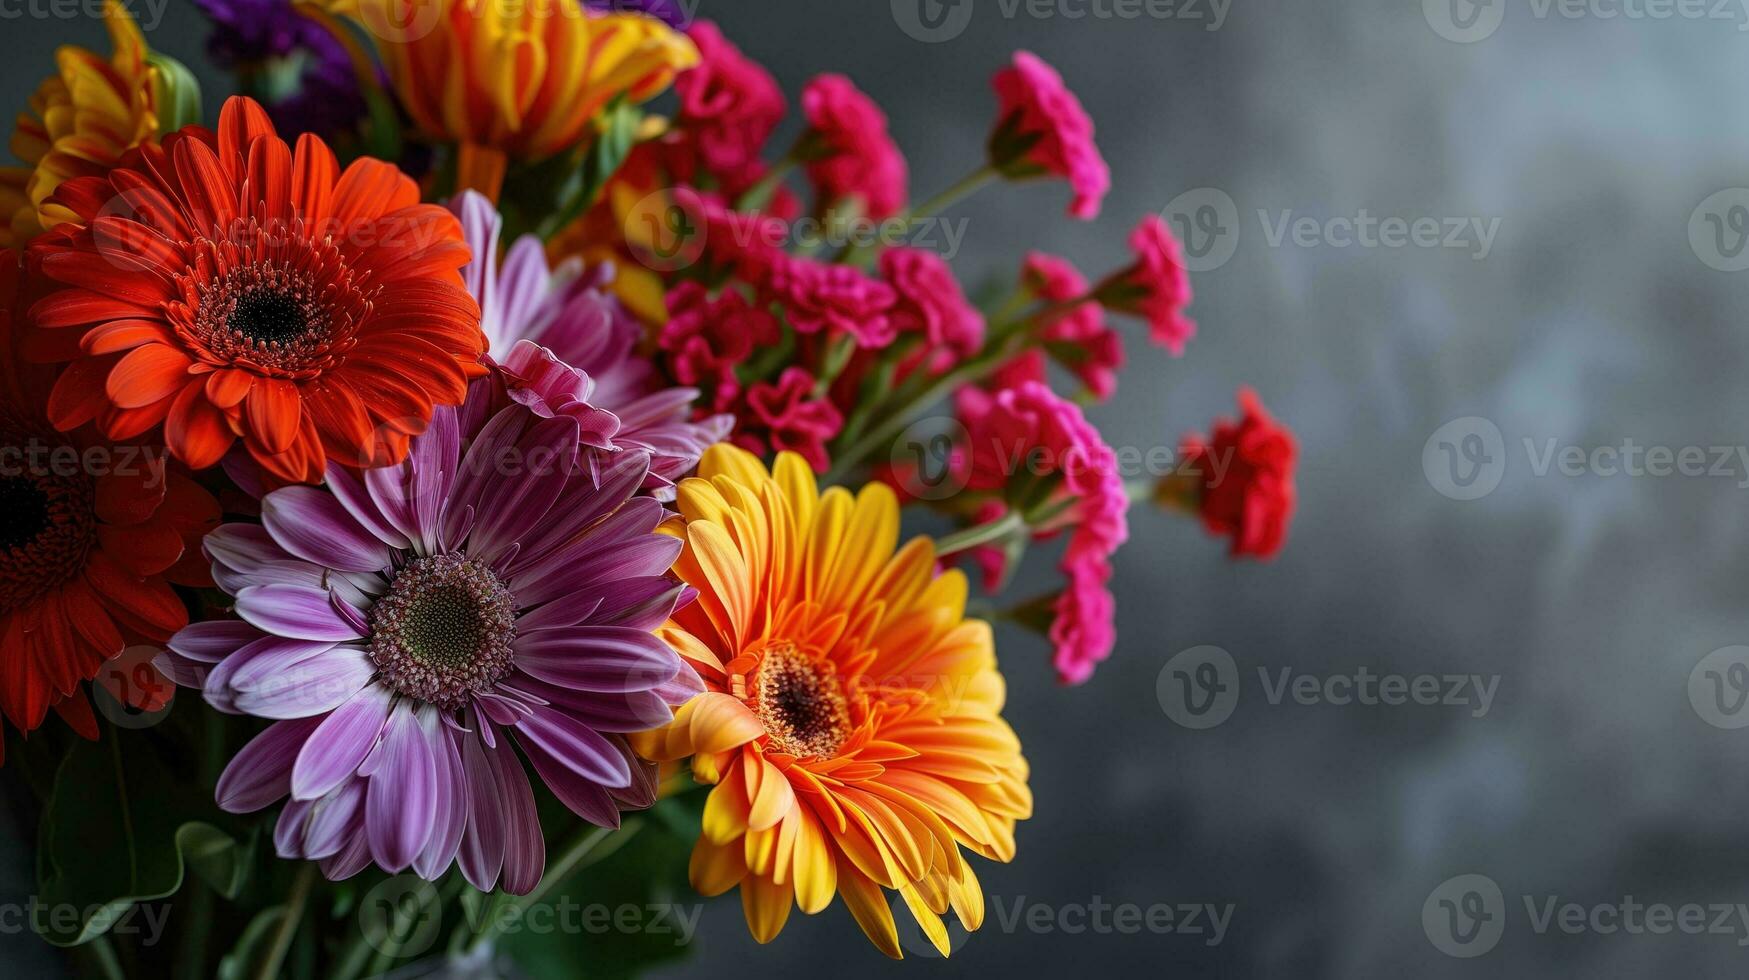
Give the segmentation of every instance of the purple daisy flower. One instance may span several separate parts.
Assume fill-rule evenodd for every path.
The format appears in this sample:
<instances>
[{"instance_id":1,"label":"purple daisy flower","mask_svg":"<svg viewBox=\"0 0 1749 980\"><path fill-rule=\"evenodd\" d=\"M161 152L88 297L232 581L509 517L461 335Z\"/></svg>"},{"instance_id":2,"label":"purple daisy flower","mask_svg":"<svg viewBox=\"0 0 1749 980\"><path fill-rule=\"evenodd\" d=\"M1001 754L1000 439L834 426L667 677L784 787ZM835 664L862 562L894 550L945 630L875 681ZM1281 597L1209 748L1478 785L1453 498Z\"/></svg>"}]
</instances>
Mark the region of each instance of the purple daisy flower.
<instances>
[{"instance_id":1,"label":"purple daisy flower","mask_svg":"<svg viewBox=\"0 0 1749 980\"><path fill-rule=\"evenodd\" d=\"M664 723L702 685L667 644L652 633L688 595L667 573L682 543L655 530L666 514L660 502L634 495L645 480L649 456L637 450L617 453L596 483L581 464L577 423L567 417L542 417L513 401L487 418L478 407L497 382L485 378L462 411L439 409L402 464L363 473L330 467L326 489L293 485L262 499L262 524L224 524L204 541L218 587L233 597L240 621L202 622L178 632L158 664L180 683L199 687L217 709L275 720L231 761L216 787L218 803L231 813L256 811L288 796L274 838L281 857L317 860L330 879L348 878L371 863L435 880L454 862L474 887L525 893L538 884L544 865L544 843L523 758L567 807L596 825L618 826L620 809L649 806L656 796L655 768L633 755L623 735Z\"/></svg>"},{"instance_id":2,"label":"purple daisy flower","mask_svg":"<svg viewBox=\"0 0 1749 980\"><path fill-rule=\"evenodd\" d=\"M539 237L525 234L512 244L501 262L478 258L462 271L466 285L479 304L490 356L500 363L513 397L544 417L567 416L578 421L592 468L616 451L645 450L652 456L646 487L661 500L673 500L675 482L693 470L704 450L726 438L735 425L733 415L718 415L693 421L693 405L701 393L695 388L669 387L637 349L643 332L637 320L605 288L614 276L611 264L605 262L586 272L578 259L550 269ZM468 190L451 202L475 257L497 256L502 220L488 199Z\"/></svg>"}]
</instances>

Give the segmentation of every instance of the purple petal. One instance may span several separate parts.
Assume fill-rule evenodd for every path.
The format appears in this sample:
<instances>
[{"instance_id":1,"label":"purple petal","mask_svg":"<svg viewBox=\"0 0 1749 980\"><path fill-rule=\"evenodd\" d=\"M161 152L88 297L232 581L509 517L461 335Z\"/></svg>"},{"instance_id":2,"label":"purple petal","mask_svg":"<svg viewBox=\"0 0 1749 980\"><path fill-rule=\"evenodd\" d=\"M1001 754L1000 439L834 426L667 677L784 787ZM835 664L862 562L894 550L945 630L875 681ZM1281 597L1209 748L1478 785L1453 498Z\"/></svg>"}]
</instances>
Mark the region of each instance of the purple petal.
<instances>
[{"instance_id":1,"label":"purple petal","mask_svg":"<svg viewBox=\"0 0 1749 980\"><path fill-rule=\"evenodd\" d=\"M281 672L337 646L331 641L296 640L266 636L244 647L220 664L213 672L210 687L227 689L234 695L236 691L275 684Z\"/></svg>"},{"instance_id":2,"label":"purple petal","mask_svg":"<svg viewBox=\"0 0 1749 980\"><path fill-rule=\"evenodd\" d=\"M541 563L518 572L509 581L520 602L527 605L539 604L569 593L581 591L604 583L630 578L644 578L667 571L684 548L684 541L668 535L646 534L634 540L619 542L594 554L586 537L572 550L561 549Z\"/></svg>"},{"instance_id":3,"label":"purple petal","mask_svg":"<svg viewBox=\"0 0 1749 980\"><path fill-rule=\"evenodd\" d=\"M274 843L277 856L286 859L300 859L305 856L303 850L304 831L310 810L310 802L294 800L286 804L279 815L274 834Z\"/></svg>"},{"instance_id":4,"label":"purple petal","mask_svg":"<svg viewBox=\"0 0 1749 980\"><path fill-rule=\"evenodd\" d=\"M245 745L226 767L217 784L215 798L219 806L227 812L244 813L259 810L284 797L289 791L290 774L299 748L318 724L317 719L298 719L274 723Z\"/></svg>"},{"instance_id":5,"label":"purple petal","mask_svg":"<svg viewBox=\"0 0 1749 980\"><path fill-rule=\"evenodd\" d=\"M397 873L410 865L431 836L436 805L435 782L436 759L432 741L437 735L436 709L428 705L415 709L404 701L397 706L386 725L376 765L369 781L366 806L366 827L373 859L386 870Z\"/></svg>"},{"instance_id":6,"label":"purple petal","mask_svg":"<svg viewBox=\"0 0 1749 980\"><path fill-rule=\"evenodd\" d=\"M393 700L391 692L383 685L371 684L360 691L326 717L305 744L297 759L291 778L290 791L294 799L311 799L324 796L353 776L382 734Z\"/></svg>"},{"instance_id":7,"label":"purple petal","mask_svg":"<svg viewBox=\"0 0 1749 980\"><path fill-rule=\"evenodd\" d=\"M364 483L375 509L389 526L410 542L420 540L409 497L410 493L411 469L405 459L400 464L370 468L364 472Z\"/></svg>"},{"instance_id":8,"label":"purple petal","mask_svg":"<svg viewBox=\"0 0 1749 980\"><path fill-rule=\"evenodd\" d=\"M568 690L550 685L528 676L513 674L517 682L589 728L602 733L622 733L646 731L670 722L673 714L671 703L659 694L662 689L618 694L607 694Z\"/></svg>"},{"instance_id":9,"label":"purple petal","mask_svg":"<svg viewBox=\"0 0 1749 980\"><path fill-rule=\"evenodd\" d=\"M479 735L463 736L462 758L469 799L467 824L458 854L458 860L464 877L479 891L489 891L495 886L504 861L505 835L505 816L500 804L500 793L489 749L483 744ZM490 723L477 718L475 723L483 728Z\"/></svg>"},{"instance_id":10,"label":"purple petal","mask_svg":"<svg viewBox=\"0 0 1749 980\"><path fill-rule=\"evenodd\" d=\"M508 739L500 739L496 748L486 751L492 763L499 803L504 816L504 836L503 889L512 894L527 894L537 886L544 869L545 848L531 787L527 776Z\"/></svg>"},{"instance_id":11,"label":"purple petal","mask_svg":"<svg viewBox=\"0 0 1749 980\"><path fill-rule=\"evenodd\" d=\"M298 663L257 688L236 692L232 703L243 712L269 718L297 718L325 714L343 704L370 682L375 675L376 665L362 651L346 647L338 647Z\"/></svg>"},{"instance_id":12,"label":"purple petal","mask_svg":"<svg viewBox=\"0 0 1749 980\"><path fill-rule=\"evenodd\" d=\"M587 691L619 693L646 690L671 680L679 670L679 657L667 643L648 632L613 626L580 626L520 634L513 645L517 668L537 678L560 687Z\"/></svg>"},{"instance_id":13,"label":"purple petal","mask_svg":"<svg viewBox=\"0 0 1749 980\"><path fill-rule=\"evenodd\" d=\"M630 785L631 775L624 759L604 736L560 710L543 706L536 708L515 727L520 737L524 737L545 749L580 776L611 787L622 787Z\"/></svg>"},{"instance_id":14,"label":"purple petal","mask_svg":"<svg viewBox=\"0 0 1749 980\"><path fill-rule=\"evenodd\" d=\"M266 632L286 638L341 641L362 639L363 635L338 615L330 601L328 592L317 588L287 584L272 584L246 588L237 593L235 610L239 616Z\"/></svg>"},{"instance_id":15,"label":"purple petal","mask_svg":"<svg viewBox=\"0 0 1749 980\"><path fill-rule=\"evenodd\" d=\"M327 858L341 853L352 839L363 837L362 813L368 782L361 778L351 778L331 793L311 802L310 817L304 834L303 851L308 859Z\"/></svg>"},{"instance_id":16,"label":"purple petal","mask_svg":"<svg viewBox=\"0 0 1749 980\"><path fill-rule=\"evenodd\" d=\"M455 409L450 406L437 406L426 432L412 441L408 460L411 471L409 506L423 554L433 554L443 550L442 525L450 485L456 474L460 449L460 434Z\"/></svg>"},{"instance_id":17,"label":"purple petal","mask_svg":"<svg viewBox=\"0 0 1749 980\"><path fill-rule=\"evenodd\" d=\"M380 571L390 565L390 548L360 525L333 494L309 486L289 486L270 493L262 501L262 522L278 544L293 555L327 568L358 572Z\"/></svg>"},{"instance_id":18,"label":"purple petal","mask_svg":"<svg viewBox=\"0 0 1749 980\"><path fill-rule=\"evenodd\" d=\"M167 644L172 651L191 660L207 663L215 663L244 646L264 636L259 630L245 622L234 620L216 620L191 624L171 637Z\"/></svg>"},{"instance_id":19,"label":"purple petal","mask_svg":"<svg viewBox=\"0 0 1749 980\"><path fill-rule=\"evenodd\" d=\"M649 457L640 453L622 453L616 455L596 487L579 480L568 486L549 514L549 520L537 531L525 536L523 553L512 572L545 559L554 551L571 543L578 534L624 506L641 508L650 521L651 530L662 518L662 507L653 501L643 504L628 501L645 479Z\"/></svg>"},{"instance_id":20,"label":"purple petal","mask_svg":"<svg viewBox=\"0 0 1749 980\"><path fill-rule=\"evenodd\" d=\"M468 538L470 552L490 562L545 517L574 473L577 450L577 427L571 420L559 418L541 420L530 426L516 445L515 471L501 473L484 488L476 508L475 525Z\"/></svg>"},{"instance_id":21,"label":"purple petal","mask_svg":"<svg viewBox=\"0 0 1749 980\"><path fill-rule=\"evenodd\" d=\"M446 727L440 727L433 742L436 752L436 787L439 808L428 843L413 863L416 873L429 880L436 880L455 859L466 824L470 805L466 777L451 731Z\"/></svg>"},{"instance_id":22,"label":"purple petal","mask_svg":"<svg viewBox=\"0 0 1749 980\"><path fill-rule=\"evenodd\" d=\"M592 584L581 591L552 600L519 618L518 630L524 632L575 625L586 622L595 625L621 626L648 632L663 624L676 609L686 588L661 575Z\"/></svg>"},{"instance_id":23,"label":"purple petal","mask_svg":"<svg viewBox=\"0 0 1749 980\"><path fill-rule=\"evenodd\" d=\"M297 560L280 546L263 526L251 524L225 524L207 534L202 541L203 553L218 567L223 566L240 573L246 573L263 564Z\"/></svg>"},{"instance_id":24,"label":"purple petal","mask_svg":"<svg viewBox=\"0 0 1749 980\"><path fill-rule=\"evenodd\" d=\"M325 876L332 881L345 880L360 872L370 863L370 854L366 835L361 833L352 837L342 851L334 856L321 861L320 866Z\"/></svg>"},{"instance_id":25,"label":"purple petal","mask_svg":"<svg viewBox=\"0 0 1749 980\"><path fill-rule=\"evenodd\" d=\"M406 549L411 547L411 541L387 521L378 509L362 479L352 471L332 463L327 469L326 482L329 489L358 524L391 548Z\"/></svg>"},{"instance_id":26,"label":"purple petal","mask_svg":"<svg viewBox=\"0 0 1749 980\"><path fill-rule=\"evenodd\" d=\"M599 826L616 828L620 825L619 809L610 793L598 783L578 774L544 748L534 739L524 737L519 731L517 740L541 779L560 801L580 817Z\"/></svg>"}]
</instances>

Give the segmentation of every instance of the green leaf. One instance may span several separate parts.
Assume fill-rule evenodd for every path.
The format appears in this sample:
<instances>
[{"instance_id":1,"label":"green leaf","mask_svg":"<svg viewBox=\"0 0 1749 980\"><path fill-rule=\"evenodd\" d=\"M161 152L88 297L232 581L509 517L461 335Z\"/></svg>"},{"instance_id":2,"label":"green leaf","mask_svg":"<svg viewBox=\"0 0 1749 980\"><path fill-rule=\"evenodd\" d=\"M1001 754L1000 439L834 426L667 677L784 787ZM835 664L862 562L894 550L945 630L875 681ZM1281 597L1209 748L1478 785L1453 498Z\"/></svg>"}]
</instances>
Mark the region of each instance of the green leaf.
<instances>
[{"instance_id":1,"label":"green leaf","mask_svg":"<svg viewBox=\"0 0 1749 980\"><path fill-rule=\"evenodd\" d=\"M170 56L154 51L147 55L148 63L158 70L155 82L155 103L158 109L160 135L173 132L187 125L198 124L202 121L201 93L198 81L188 68Z\"/></svg>"},{"instance_id":2,"label":"green leaf","mask_svg":"<svg viewBox=\"0 0 1749 980\"><path fill-rule=\"evenodd\" d=\"M596 202L602 190L624 162L634 145L644 114L621 98L604 110L598 121L598 132L573 180L568 183L560 198L565 204L541 226L542 234L548 236L566 227Z\"/></svg>"},{"instance_id":3,"label":"green leaf","mask_svg":"<svg viewBox=\"0 0 1749 980\"><path fill-rule=\"evenodd\" d=\"M38 858L38 905L32 912L32 927L48 941L65 947L85 943L116 925L136 903L169 897L180 888L187 868L223 895L234 897L242 886L250 863L249 849L204 819L214 815L210 792L192 783L184 766L173 765L149 733L109 729L99 741L75 743L60 767L42 817Z\"/></svg>"}]
</instances>

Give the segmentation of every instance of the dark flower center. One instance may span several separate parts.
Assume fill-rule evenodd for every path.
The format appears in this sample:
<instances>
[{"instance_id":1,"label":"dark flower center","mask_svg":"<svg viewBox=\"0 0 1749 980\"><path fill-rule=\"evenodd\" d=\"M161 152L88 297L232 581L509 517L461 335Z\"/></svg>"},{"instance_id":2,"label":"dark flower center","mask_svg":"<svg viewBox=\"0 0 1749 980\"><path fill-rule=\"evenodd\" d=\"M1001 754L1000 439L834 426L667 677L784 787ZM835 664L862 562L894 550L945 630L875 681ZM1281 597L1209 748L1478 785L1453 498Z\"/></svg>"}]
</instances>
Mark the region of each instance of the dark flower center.
<instances>
[{"instance_id":1,"label":"dark flower center","mask_svg":"<svg viewBox=\"0 0 1749 980\"><path fill-rule=\"evenodd\" d=\"M516 612L513 596L487 567L460 554L413 559L396 574L387 592L370 611L371 653L386 683L403 694L448 709L465 707L473 693L485 693L512 668Z\"/></svg>"},{"instance_id":2,"label":"dark flower center","mask_svg":"<svg viewBox=\"0 0 1749 980\"><path fill-rule=\"evenodd\" d=\"M0 430L0 462L10 463L15 472L0 476L0 612L15 610L62 585L82 572L96 543L95 484L77 463L78 456L65 460L57 452L70 449L43 436Z\"/></svg>"},{"instance_id":3,"label":"dark flower center","mask_svg":"<svg viewBox=\"0 0 1749 980\"><path fill-rule=\"evenodd\" d=\"M225 324L231 331L258 343L273 344L289 343L304 334L309 328L309 312L296 296L280 291L262 289L246 293L235 302Z\"/></svg>"},{"instance_id":4,"label":"dark flower center","mask_svg":"<svg viewBox=\"0 0 1749 980\"><path fill-rule=\"evenodd\" d=\"M851 733L849 706L836 673L829 663L810 657L794 644L784 641L768 645L753 680L752 706L763 722L775 749L800 757L833 757Z\"/></svg>"},{"instance_id":5,"label":"dark flower center","mask_svg":"<svg viewBox=\"0 0 1749 980\"><path fill-rule=\"evenodd\" d=\"M49 504L47 496L35 480L20 476L0 477L0 550L10 550L35 541L48 526Z\"/></svg>"}]
</instances>

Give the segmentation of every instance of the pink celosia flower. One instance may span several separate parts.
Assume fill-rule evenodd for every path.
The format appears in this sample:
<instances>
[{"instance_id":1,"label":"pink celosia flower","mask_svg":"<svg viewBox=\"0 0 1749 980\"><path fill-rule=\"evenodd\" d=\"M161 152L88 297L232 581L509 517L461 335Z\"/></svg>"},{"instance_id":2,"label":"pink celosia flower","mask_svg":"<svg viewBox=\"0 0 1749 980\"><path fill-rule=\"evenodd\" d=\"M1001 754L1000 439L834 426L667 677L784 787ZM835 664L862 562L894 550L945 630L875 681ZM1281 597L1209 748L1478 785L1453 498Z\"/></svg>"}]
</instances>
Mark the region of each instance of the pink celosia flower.
<instances>
[{"instance_id":1,"label":"pink celosia flower","mask_svg":"<svg viewBox=\"0 0 1749 980\"><path fill-rule=\"evenodd\" d=\"M1041 171L1068 179L1074 195L1068 214L1081 219L1095 218L1110 184L1109 170L1094 141L1094 126L1076 96L1067 88L1058 72L1043 60L1027 51L1016 51L1012 65L994 75L993 84L999 100L1000 121L992 138L993 165L1015 177ZM1006 160L1007 146L1022 150L1017 160Z\"/></svg>"},{"instance_id":2,"label":"pink celosia flower","mask_svg":"<svg viewBox=\"0 0 1749 980\"><path fill-rule=\"evenodd\" d=\"M1179 242L1159 215L1151 214L1142 219L1131 233L1129 243L1137 262L1100 286L1099 299L1108 309L1142 316L1148 321L1151 339L1177 356L1182 355L1186 343L1196 334L1196 323L1182 313L1194 297Z\"/></svg>"},{"instance_id":3,"label":"pink celosia flower","mask_svg":"<svg viewBox=\"0 0 1749 980\"><path fill-rule=\"evenodd\" d=\"M903 209L908 195L906 161L889 135L885 113L844 75L824 74L813 78L803 90L802 104L812 137L818 142L820 156L807 162L807 172L827 203L853 197L861 199L864 214L879 221Z\"/></svg>"},{"instance_id":4,"label":"pink celosia flower","mask_svg":"<svg viewBox=\"0 0 1749 980\"><path fill-rule=\"evenodd\" d=\"M772 266L766 288L783 305L788 319L797 332L804 334L827 333L852 335L862 348L881 348L893 342L897 327L890 314L898 297L893 288L851 266L825 263L801 257L785 257Z\"/></svg>"},{"instance_id":5,"label":"pink celosia flower","mask_svg":"<svg viewBox=\"0 0 1749 980\"><path fill-rule=\"evenodd\" d=\"M823 472L831 465L825 444L842 430L843 416L829 400L814 398L815 378L803 368L791 366L785 370L776 383L758 382L748 388L739 427L731 441L762 455L770 451L793 451L799 454L818 472Z\"/></svg>"},{"instance_id":6,"label":"pink celosia flower","mask_svg":"<svg viewBox=\"0 0 1749 980\"><path fill-rule=\"evenodd\" d=\"M966 299L959 283L948 263L933 252L912 247L895 247L882 252L879 262L879 272L897 295L891 318L896 334L917 333L925 339L931 370L943 370L959 359L974 354L984 343L985 319Z\"/></svg>"},{"instance_id":7,"label":"pink celosia flower","mask_svg":"<svg viewBox=\"0 0 1749 980\"><path fill-rule=\"evenodd\" d=\"M700 20L688 33L701 54L698 66L676 77L673 90L681 103L676 121L686 144L693 148L702 167L726 184L737 184L750 167L758 167L761 149L786 112L786 103L778 84L765 69L747 57L710 21Z\"/></svg>"},{"instance_id":8,"label":"pink celosia flower","mask_svg":"<svg viewBox=\"0 0 1749 980\"><path fill-rule=\"evenodd\" d=\"M1067 556L1060 568L1068 582L1053 606L1054 617L1048 634L1055 648L1053 663L1062 682L1069 684L1079 684L1090 678L1097 664L1108 657L1115 643L1115 603L1108 586L1112 570L1107 560L1094 553Z\"/></svg>"}]
</instances>

